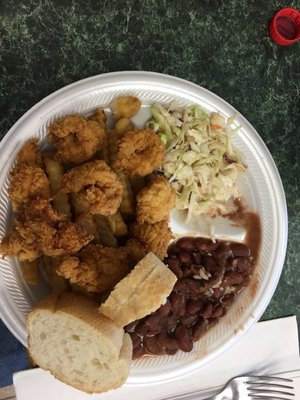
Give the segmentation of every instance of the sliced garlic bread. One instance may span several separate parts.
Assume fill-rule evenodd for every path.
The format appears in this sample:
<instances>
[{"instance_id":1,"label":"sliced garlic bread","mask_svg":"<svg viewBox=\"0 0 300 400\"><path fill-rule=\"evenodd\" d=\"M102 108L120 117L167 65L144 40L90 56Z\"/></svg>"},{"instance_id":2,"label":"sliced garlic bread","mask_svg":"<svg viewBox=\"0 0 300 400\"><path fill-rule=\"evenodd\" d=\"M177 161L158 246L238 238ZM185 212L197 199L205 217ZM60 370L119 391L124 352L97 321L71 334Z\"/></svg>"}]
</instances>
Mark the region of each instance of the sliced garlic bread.
<instances>
[{"instance_id":1,"label":"sliced garlic bread","mask_svg":"<svg viewBox=\"0 0 300 400\"><path fill-rule=\"evenodd\" d=\"M160 259L150 252L142 259L128 275L117 284L105 302L99 307L99 312L112 319L117 326L123 327L129 323L145 316L158 309L161 305L165 303L167 296L170 294L177 279L175 275Z\"/></svg>"}]
</instances>

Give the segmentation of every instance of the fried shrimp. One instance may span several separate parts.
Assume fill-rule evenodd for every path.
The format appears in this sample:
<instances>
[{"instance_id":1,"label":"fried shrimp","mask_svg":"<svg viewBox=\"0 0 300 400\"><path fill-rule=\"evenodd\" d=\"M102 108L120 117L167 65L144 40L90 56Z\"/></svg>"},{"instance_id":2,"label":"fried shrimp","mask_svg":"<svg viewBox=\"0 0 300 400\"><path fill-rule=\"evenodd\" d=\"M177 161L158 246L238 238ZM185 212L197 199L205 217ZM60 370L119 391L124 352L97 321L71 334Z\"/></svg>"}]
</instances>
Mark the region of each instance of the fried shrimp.
<instances>
[{"instance_id":1,"label":"fried shrimp","mask_svg":"<svg viewBox=\"0 0 300 400\"><path fill-rule=\"evenodd\" d=\"M11 200L13 211L16 212L22 203L26 203L31 200L37 197L48 199L50 196L50 185L46 174L41 167L42 162L41 159L41 154L38 150L38 141L34 139L27 142L16 157L17 163L16 165L10 173L10 186L8 190L8 194Z\"/></svg>"},{"instance_id":2,"label":"fried shrimp","mask_svg":"<svg viewBox=\"0 0 300 400\"><path fill-rule=\"evenodd\" d=\"M52 123L49 128L48 142L54 144L56 151L55 158L63 163L79 164L92 158L101 147L105 139L106 135L105 129L95 120L85 118L77 114L73 115L70 115L63 118Z\"/></svg>"},{"instance_id":3,"label":"fried shrimp","mask_svg":"<svg viewBox=\"0 0 300 400\"><path fill-rule=\"evenodd\" d=\"M111 215L116 213L122 200L123 190L122 184L115 172L102 160L97 160L92 162L88 162L72 169L67 172L63 177L60 192L67 193L77 193L77 202L92 214Z\"/></svg>"},{"instance_id":4,"label":"fried shrimp","mask_svg":"<svg viewBox=\"0 0 300 400\"><path fill-rule=\"evenodd\" d=\"M150 129L135 129L137 130L127 131L122 138L118 142L118 149L116 159L114 166L117 171L123 171L132 176L136 175L145 176L149 174L163 163L164 153L164 146L160 138Z\"/></svg>"},{"instance_id":5,"label":"fried shrimp","mask_svg":"<svg viewBox=\"0 0 300 400\"><path fill-rule=\"evenodd\" d=\"M42 254L54 257L76 253L84 246L92 240L93 236L87 233L79 224L73 223L57 212L53 209L49 201L42 199L35 199L28 203L23 205L13 224L12 228L9 233L5 236L0 245L0 251L3 255L14 256L18 256L20 260L27 260L31 261L37 258Z\"/></svg>"},{"instance_id":6,"label":"fried shrimp","mask_svg":"<svg viewBox=\"0 0 300 400\"><path fill-rule=\"evenodd\" d=\"M71 284L76 284L84 288L90 292L103 292L107 290L112 290L115 285L123 278L126 276L131 269L127 260L127 251L123 248L111 248L105 247L95 244L90 244L85 247L75 256L64 257L58 269L58 274L69 280Z\"/></svg>"},{"instance_id":7,"label":"fried shrimp","mask_svg":"<svg viewBox=\"0 0 300 400\"><path fill-rule=\"evenodd\" d=\"M168 225L167 221L163 221L152 224L146 223L141 224L137 223L132 224L130 228L131 235L142 243L148 252L153 252L156 256L162 260L167 254L167 250L169 243L173 236L171 230Z\"/></svg>"},{"instance_id":8,"label":"fried shrimp","mask_svg":"<svg viewBox=\"0 0 300 400\"><path fill-rule=\"evenodd\" d=\"M140 223L146 222L151 224L169 219L169 214L171 209L175 207L176 197L176 192L171 186L168 180L162 176L157 175L149 184L138 193L137 198L137 208L136 206L137 221Z\"/></svg>"}]
</instances>

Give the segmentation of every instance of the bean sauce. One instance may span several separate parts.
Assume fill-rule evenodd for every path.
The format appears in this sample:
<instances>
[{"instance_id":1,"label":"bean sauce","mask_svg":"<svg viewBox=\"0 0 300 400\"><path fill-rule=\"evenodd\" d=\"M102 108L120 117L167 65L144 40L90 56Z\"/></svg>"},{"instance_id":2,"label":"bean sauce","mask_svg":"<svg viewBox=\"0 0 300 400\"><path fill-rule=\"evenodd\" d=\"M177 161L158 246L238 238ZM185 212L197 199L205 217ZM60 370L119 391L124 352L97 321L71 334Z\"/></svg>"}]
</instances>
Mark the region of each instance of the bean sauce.
<instances>
[{"instance_id":1,"label":"bean sauce","mask_svg":"<svg viewBox=\"0 0 300 400\"><path fill-rule=\"evenodd\" d=\"M126 326L125 330L130 334L133 341L133 359L138 358L145 354L159 355L166 354L173 355L179 350L190 352L193 347L193 343L198 340L206 333L208 329L222 318L233 304L238 293L249 283L255 264L250 248L243 243L219 241L198 237L182 237L168 247L168 254L164 261L167 266L174 272L178 279L166 301L159 309L147 316Z\"/></svg>"}]
</instances>

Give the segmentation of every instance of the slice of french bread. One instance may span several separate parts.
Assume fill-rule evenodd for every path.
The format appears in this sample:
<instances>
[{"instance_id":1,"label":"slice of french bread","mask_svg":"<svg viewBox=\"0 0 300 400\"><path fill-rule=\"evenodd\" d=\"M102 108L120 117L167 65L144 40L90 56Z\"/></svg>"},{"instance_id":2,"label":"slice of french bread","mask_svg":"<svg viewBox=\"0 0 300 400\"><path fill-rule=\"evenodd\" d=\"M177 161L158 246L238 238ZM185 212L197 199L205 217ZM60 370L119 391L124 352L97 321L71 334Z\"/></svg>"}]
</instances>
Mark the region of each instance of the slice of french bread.
<instances>
[{"instance_id":1,"label":"slice of french bread","mask_svg":"<svg viewBox=\"0 0 300 400\"><path fill-rule=\"evenodd\" d=\"M156 256L151 251L140 261L128 275L117 284L107 299L99 308L99 312L112 319L117 326L124 327L129 323L145 316L158 309L161 305L165 303L167 296L170 294L177 279L175 274Z\"/></svg>"},{"instance_id":2,"label":"slice of french bread","mask_svg":"<svg viewBox=\"0 0 300 400\"><path fill-rule=\"evenodd\" d=\"M126 381L129 373L132 356L132 343L128 334L124 334L123 329L118 328L112 321L98 312L98 304L88 298L78 294L68 292L49 297L32 310L27 319L28 347L30 355L36 364L42 368L49 371L59 380L88 393L98 393L119 387Z\"/></svg>"}]
</instances>

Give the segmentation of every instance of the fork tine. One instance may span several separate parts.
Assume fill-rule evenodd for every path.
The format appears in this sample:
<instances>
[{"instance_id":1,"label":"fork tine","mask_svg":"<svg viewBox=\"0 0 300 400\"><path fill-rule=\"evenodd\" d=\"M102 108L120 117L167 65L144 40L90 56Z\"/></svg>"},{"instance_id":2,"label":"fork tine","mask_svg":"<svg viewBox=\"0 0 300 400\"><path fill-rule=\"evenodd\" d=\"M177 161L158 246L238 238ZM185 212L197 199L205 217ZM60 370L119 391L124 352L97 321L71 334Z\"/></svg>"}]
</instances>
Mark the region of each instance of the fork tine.
<instances>
[{"instance_id":1,"label":"fork tine","mask_svg":"<svg viewBox=\"0 0 300 400\"><path fill-rule=\"evenodd\" d=\"M250 397L251 400L290 400L286 397L280 397L268 396L260 395L262 396L258 395L255 395Z\"/></svg>"},{"instance_id":2,"label":"fork tine","mask_svg":"<svg viewBox=\"0 0 300 400\"><path fill-rule=\"evenodd\" d=\"M252 395L256 395L260 394L265 395L277 395L294 396L294 393L281 391L276 390L259 388L257 389L251 389L253 388L249 389L249 394Z\"/></svg>"},{"instance_id":3,"label":"fork tine","mask_svg":"<svg viewBox=\"0 0 300 400\"><path fill-rule=\"evenodd\" d=\"M276 381L279 383L285 383L291 382L292 384L293 380L292 379L279 377L273 376L265 376L261 375L263 376L252 376L247 378L249 379L245 382L247 383L251 383L255 381L264 381L262 382L271 381Z\"/></svg>"},{"instance_id":4,"label":"fork tine","mask_svg":"<svg viewBox=\"0 0 300 400\"><path fill-rule=\"evenodd\" d=\"M259 383L255 381L255 382L248 383L249 387L250 390L255 389L262 389L265 387L266 389L270 388L279 389L294 389L293 386L281 385L283 384L269 383L263 382Z\"/></svg>"}]
</instances>

